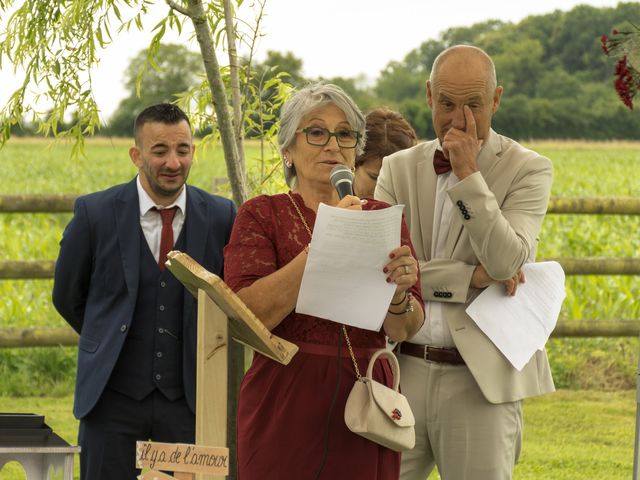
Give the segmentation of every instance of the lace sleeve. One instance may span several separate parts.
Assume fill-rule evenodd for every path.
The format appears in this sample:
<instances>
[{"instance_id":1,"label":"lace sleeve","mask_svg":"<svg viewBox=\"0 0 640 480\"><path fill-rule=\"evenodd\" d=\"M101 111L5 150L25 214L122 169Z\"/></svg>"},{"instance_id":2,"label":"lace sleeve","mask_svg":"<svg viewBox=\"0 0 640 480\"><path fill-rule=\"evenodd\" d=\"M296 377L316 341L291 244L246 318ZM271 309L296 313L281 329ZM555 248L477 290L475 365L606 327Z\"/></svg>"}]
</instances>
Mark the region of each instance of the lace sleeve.
<instances>
[{"instance_id":1,"label":"lace sleeve","mask_svg":"<svg viewBox=\"0 0 640 480\"><path fill-rule=\"evenodd\" d=\"M273 226L270 220L269 204L265 196L258 196L244 203L238 211L232 231L229 243L224 250L225 281L233 291L237 291L250 285L255 281L272 273L277 269L276 249L274 243L274 235Z\"/></svg>"}]
</instances>

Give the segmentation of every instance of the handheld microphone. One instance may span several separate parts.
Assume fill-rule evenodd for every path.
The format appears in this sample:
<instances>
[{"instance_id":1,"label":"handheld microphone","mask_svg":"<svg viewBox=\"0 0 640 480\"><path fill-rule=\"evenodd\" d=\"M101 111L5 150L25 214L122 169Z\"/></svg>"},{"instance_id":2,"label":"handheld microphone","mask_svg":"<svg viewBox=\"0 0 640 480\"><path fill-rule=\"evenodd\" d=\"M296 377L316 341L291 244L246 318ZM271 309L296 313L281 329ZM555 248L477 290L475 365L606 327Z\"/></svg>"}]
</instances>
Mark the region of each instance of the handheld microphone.
<instances>
[{"instance_id":1,"label":"handheld microphone","mask_svg":"<svg viewBox=\"0 0 640 480\"><path fill-rule=\"evenodd\" d=\"M353 181L354 177L352 172L346 165L337 165L330 171L330 181L332 185L337 191L340 199L341 199L347 195L353 195Z\"/></svg>"}]
</instances>

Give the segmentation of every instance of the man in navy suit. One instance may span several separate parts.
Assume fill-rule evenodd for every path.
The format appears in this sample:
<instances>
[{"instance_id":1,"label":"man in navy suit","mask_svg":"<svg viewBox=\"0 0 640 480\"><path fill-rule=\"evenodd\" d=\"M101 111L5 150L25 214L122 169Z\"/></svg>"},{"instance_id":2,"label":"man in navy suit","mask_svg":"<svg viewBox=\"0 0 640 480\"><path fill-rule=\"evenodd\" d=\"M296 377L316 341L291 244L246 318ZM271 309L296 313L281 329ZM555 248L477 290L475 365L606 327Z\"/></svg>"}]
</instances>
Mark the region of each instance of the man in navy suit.
<instances>
[{"instance_id":1,"label":"man in navy suit","mask_svg":"<svg viewBox=\"0 0 640 480\"><path fill-rule=\"evenodd\" d=\"M196 318L197 310L194 299L163 265L168 247L185 252L210 271L221 276L223 267L222 251L229 238L236 210L232 202L186 184L195 149L189 120L182 110L172 104L157 104L144 109L134 122L135 144L128 152L139 173L131 182L78 198L75 204L74 216L64 231L55 271L53 302L57 310L80 335L74 408L74 414L80 420L81 478L85 480L134 480L139 472L135 467L135 441L142 440L188 443L195 442Z\"/></svg>"}]
</instances>

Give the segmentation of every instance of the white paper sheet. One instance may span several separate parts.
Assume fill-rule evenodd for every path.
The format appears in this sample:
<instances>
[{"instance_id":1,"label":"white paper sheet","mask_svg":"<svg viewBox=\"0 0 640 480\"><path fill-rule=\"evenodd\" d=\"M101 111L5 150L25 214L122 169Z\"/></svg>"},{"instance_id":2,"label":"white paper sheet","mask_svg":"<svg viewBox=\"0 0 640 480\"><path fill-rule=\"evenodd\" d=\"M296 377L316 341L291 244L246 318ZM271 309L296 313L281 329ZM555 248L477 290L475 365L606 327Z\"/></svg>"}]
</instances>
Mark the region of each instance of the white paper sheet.
<instances>
[{"instance_id":1,"label":"white paper sheet","mask_svg":"<svg viewBox=\"0 0 640 480\"><path fill-rule=\"evenodd\" d=\"M342 209L320 203L296 307L298 313L307 314L370 330L379 331L396 288L395 284L388 284L382 268L390 261L388 254L400 244L403 204L379 210L361 211Z\"/></svg>"},{"instance_id":2,"label":"white paper sheet","mask_svg":"<svg viewBox=\"0 0 640 480\"><path fill-rule=\"evenodd\" d=\"M516 295L512 297L506 296L504 285L498 282L486 288L465 310L481 329L486 334L517 370L521 371L537 350L541 350L555 327L562 303L566 295L564 286L565 274L558 262L542 262L523 265L525 283L518 285Z\"/></svg>"}]
</instances>

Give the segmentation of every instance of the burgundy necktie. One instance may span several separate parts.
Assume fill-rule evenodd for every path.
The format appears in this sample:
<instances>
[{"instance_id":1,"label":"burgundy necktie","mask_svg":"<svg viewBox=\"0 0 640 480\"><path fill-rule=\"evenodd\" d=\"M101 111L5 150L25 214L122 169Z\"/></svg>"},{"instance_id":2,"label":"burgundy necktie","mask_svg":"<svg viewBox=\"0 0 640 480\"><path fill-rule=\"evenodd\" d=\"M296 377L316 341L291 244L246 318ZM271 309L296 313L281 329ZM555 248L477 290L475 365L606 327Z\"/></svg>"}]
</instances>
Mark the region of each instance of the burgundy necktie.
<instances>
[{"instance_id":1,"label":"burgundy necktie","mask_svg":"<svg viewBox=\"0 0 640 480\"><path fill-rule=\"evenodd\" d=\"M441 150L436 150L433 159L434 169L437 175L449 172L452 169L450 161L446 158Z\"/></svg>"},{"instance_id":2,"label":"burgundy necktie","mask_svg":"<svg viewBox=\"0 0 640 480\"><path fill-rule=\"evenodd\" d=\"M173 234L173 226L172 224L177 208L176 206L170 208L159 210L162 221L162 226L160 246L159 260L158 264L161 271L164 271L167 254L172 248L174 243Z\"/></svg>"}]
</instances>

